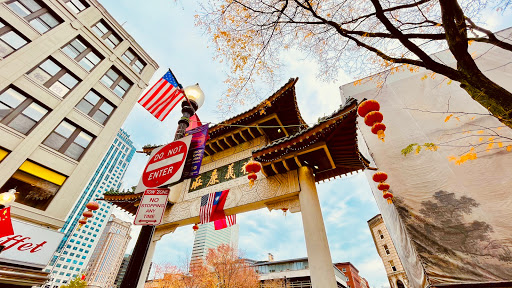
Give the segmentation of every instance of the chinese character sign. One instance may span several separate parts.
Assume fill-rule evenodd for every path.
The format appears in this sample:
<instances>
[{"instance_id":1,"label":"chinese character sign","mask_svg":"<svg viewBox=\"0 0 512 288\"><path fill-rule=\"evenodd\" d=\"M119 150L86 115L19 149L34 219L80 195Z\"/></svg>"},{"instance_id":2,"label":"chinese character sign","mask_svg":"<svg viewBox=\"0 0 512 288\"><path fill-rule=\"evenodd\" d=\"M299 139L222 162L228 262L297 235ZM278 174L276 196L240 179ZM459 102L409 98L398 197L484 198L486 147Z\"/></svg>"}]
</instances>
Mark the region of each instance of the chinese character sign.
<instances>
[{"instance_id":1,"label":"chinese character sign","mask_svg":"<svg viewBox=\"0 0 512 288\"><path fill-rule=\"evenodd\" d=\"M251 158L247 158L225 165L209 171L204 172L196 176L192 177L189 192L191 192L231 180L247 175L243 167Z\"/></svg>"}]
</instances>

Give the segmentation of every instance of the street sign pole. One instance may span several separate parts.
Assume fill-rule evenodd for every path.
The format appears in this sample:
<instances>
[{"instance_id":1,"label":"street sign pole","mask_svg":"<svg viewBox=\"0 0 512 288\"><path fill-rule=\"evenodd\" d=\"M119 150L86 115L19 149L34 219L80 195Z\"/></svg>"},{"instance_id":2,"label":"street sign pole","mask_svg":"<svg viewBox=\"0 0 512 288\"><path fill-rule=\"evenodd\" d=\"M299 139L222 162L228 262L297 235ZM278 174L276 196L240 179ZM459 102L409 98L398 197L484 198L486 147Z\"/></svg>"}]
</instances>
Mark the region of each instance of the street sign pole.
<instances>
[{"instance_id":1,"label":"street sign pole","mask_svg":"<svg viewBox=\"0 0 512 288\"><path fill-rule=\"evenodd\" d=\"M137 287L151 242L156 226L152 225L142 226L138 239L134 248L133 252L120 288L137 288ZM178 123L178 127L174 139L175 141L183 137L186 129L189 125L189 118L194 114L198 107L194 102L184 101L182 103L182 116ZM195 108L191 106L195 104Z\"/></svg>"}]
</instances>

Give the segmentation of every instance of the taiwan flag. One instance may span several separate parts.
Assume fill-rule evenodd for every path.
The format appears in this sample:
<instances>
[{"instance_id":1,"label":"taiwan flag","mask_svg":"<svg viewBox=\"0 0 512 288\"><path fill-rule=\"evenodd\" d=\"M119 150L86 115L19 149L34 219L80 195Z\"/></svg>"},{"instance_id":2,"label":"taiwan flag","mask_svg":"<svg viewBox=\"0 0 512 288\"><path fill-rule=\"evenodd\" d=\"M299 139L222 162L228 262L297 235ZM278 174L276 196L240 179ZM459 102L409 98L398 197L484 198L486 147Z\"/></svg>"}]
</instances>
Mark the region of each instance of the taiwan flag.
<instances>
[{"instance_id":1,"label":"taiwan flag","mask_svg":"<svg viewBox=\"0 0 512 288\"><path fill-rule=\"evenodd\" d=\"M6 207L8 208L1 209L0 212L0 238L5 236L14 235L14 233L11 219L10 214L10 207Z\"/></svg>"},{"instance_id":2,"label":"taiwan flag","mask_svg":"<svg viewBox=\"0 0 512 288\"><path fill-rule=\"evenodd\" d=\"M236 224L236 214L227 216L223 219L222 219L214 221L214 224L215 230L219 230L232 226Z\"/></svg>"},{"instance_id":3,"label":"taiwan flag","mask_svg":"<svg viewBox=\"0 0 512 288\"><path fill-rule=\"evenodd\" d=\"M223 190L225 191L216 192L201 196L200 217L200 223L203 224L214 221L218 220L225 219L224 206L229 190Z\"/></svg>"}]
</instances>

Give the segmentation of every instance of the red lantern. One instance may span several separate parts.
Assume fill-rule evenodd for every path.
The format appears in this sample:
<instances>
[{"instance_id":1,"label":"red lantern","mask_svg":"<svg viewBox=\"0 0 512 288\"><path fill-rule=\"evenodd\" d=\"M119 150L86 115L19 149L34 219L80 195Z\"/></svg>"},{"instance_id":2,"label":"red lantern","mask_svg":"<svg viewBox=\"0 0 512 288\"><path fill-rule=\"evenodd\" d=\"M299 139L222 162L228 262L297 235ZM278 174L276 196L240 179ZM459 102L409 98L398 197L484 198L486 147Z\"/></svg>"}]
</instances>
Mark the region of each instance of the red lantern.
<instances>
[{"instance_id":1,"label":"red lantern","mask_svg":"<svg viewBox=\"0 0 512 288\"><path fill-rule=\"evenodd\" d=\"M99 208L99 204L97 202L93 201L90 202L86 204L87 209L94 211L98 209Z\"/></svg>"},{"instance_id":2,"label":"red lantern","mask_svg":"<svg viewBox=\"0 0 512 288\"><path fill-rule=\"evenodd\" d=\"M78 220L79 224L83 225L87 223L87 219L86 218L82 218L84 219L80 219L79 222Z\"/></svg>"},{"instance_id":3,"label":"red lantern","mask_svg":"<svg viewBox=\"0 0 512 288\"><path fill-rule=\"evenodd\" d=\"M388 175L384 172L376 172L373 176L373 178L372 176L373 181L377 182L381 182L381 183L385 181L386 179L387 181Z\"/></svg>"},{"instance_id":4,"label":"red lantern","mask_svg":"<svg viewBox=\"0 0 512 288\"><path fill-rule=\"evenodd\" d=\"M192 227L194 231L194 233L197 232L197 231L199 228L197 224L196 224Z\"/></svg>"},{"instance_id":5,"label":"red lantern","mask_svg":"<svg viewBox=\"0 0 512 288\"><path fill-rule=\"evenodd\" d=\"M372 126L376 123L379 123L383 121L383 114L377 111L371 111L373 112L369 112L364 118L365 124L368 126Z\"/></svg>"},{"instance_id":6,"label":"red lantern","mask_svg":"<svg viewBox=\"0 0 512 288\"><path fill-rule=\"evenodd\" d=\"M378 184L378 189L382 191L386 191L390 189L390 185L386 183L380 182L382 183Z\"/></svg>"},{"instance_id":7,"label":"red lantern","mask_svg":"<svg viewBox=\"0 0 512 288\"><path fill-rule=\"evenodd\" d=\"M368 100L361 102L358 108L358 113L361 117L365 117L369 112L375 111L379 111L380 109L380 104L375 100Z\"/></svg>"},{"instance_id":8,"label":"red lantern","mask_svg":"<svg viewBox=\"0 0 512 288\"><path fill-rule=\"evenodd\" d=\"M258 162L251 160L244 166L245 172L250 174L248 176L250 187L252 188L257 177L256 173L258 173L261 169L261 164Z\"/></svg>"},{"instance_id":9,"label":"red lantern","mask_svg":"<svg viewBox=\"0 0 512 288\"><path fill-rule=\"evenodd\" d=\"M384 192L383 194L383 198L387 199L387 202L390 204L392 204L393 194L389 192Z\"/></svg>"},{"instance_id":10,"label":"red lantern","mask_svg":"<svg viewBox=\"0 0 512 288\"><path fill-rule=\"evenodd\" d=\"M245 166L245 171L248 173L258 173L261 169L261 165L260 163L253 160L250 160Z\"/></svg>"},{"instance_id":11,"label":"red lantern","mask_svg":"<svg viewBox=\"0 0 512 288\"><path fill-rule=\"evenodd\" d=\"M372 133L378 135L378 138L384 142L385 135L384 132L386 129L386 128L385 124L381 123L376 123L372 126L371 131Z\"/></svg>"},{"instance_id":12,"label":"red lantern","mask_svg":"<svg viewBox=\"0 0 512 288\"><path fill-rule=\"evenodd\" d=\"M93 212L89 210L88 211L84 211L82 215L86 218L89 218L93 216Z\"/></svg>"}]
</instances>

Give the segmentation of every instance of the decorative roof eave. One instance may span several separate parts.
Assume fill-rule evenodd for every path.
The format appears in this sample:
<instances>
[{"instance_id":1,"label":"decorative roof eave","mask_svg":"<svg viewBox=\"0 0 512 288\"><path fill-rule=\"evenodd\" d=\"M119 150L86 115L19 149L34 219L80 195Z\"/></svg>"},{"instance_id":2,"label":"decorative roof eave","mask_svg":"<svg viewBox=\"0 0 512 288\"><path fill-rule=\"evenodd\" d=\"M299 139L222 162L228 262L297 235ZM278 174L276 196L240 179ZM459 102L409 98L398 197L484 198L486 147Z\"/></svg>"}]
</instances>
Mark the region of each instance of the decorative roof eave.
<instances>
[{"instance_id":1,"label":"decorative roof eave","mask_svg":"<svg viewBox=\"0 0 512 288\"><path fill-rule=\"evenodd\" d=\"M141 193L126 193L104 194L102 199L97 200L104 200L108 202L133 215L135 215L137 210L138 203L141 199L144 193L140 192Z\"/></svg>"},{"instance_id":2,"label":"decorative roof eave","mask_svg":"<svg viewBox=\"0 0 512 288\"><path fill-rule=\"evenodd\" d=\"M278 165L287 170L297 168L291 166L309 166L314 168L315 178L317 182L322 181L349 173L364 169L369 166L369 161L364 158L360 153L357 147L357 136L356 132L357 114L357 101L354 99L349 99L345 105L331 115L323 118L314 126L299 132L291 136L283 138L273 142L268 145L257 150L253 151L253 156L256 161L262 162L263 166L263 171L268 177L280 173ZM318 149L323 147L325 153L321 157L327 157L331 163L328 167L323 163L323 169L318 167L322 161L321 159L308 159L309 162L299 160L298 158L308 155L312 156L314 152L318 153ZM296 161L289 161L292 159Z\"/></svg>"},{"instance_id":3,"label":"decorative roof eave","mask_svg":"<svg viewBox=\"0 0 512 288\"><path fill-rule=\"evenodd\" d=\"M284 155L288 153L287 148L300 143L304 146L313 144L313 140L317 139L316 135L337 122L341 122L349 114L354 112L357 108L357 101L352 98L348 100L347 104L329 116L323 117L320 122L311 127L308 128L288 137L282 138L254 151L253 152L253 158L257 161L264 161L268 159L270 154L274 157Z\"/></svg>"},{"instance_id":4,"label":"decorative roof eave","mask_svg":"<svg viewBox=\"0 0 512 288\"><path fill-rule=\"evenodd\" d=\"M219 130L223 128L227 125L235 125L240 124L241 121L255 114L259 114L261 111L266 109L270 105L268 104L272 102L283 95L287 91L294 88L295 85L299 78L292 78L278 90L274 94L251 109L215 125L209 128L210 140L206 143L214 142L216 138L223 135ZM295 91L293 89L293 103L289 103L294 105L299 123L295 123L298 125L302 124L307 126L300 113L295 95Z\"/></svg>"}]
</instances>

